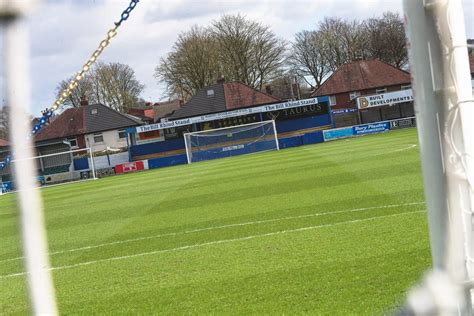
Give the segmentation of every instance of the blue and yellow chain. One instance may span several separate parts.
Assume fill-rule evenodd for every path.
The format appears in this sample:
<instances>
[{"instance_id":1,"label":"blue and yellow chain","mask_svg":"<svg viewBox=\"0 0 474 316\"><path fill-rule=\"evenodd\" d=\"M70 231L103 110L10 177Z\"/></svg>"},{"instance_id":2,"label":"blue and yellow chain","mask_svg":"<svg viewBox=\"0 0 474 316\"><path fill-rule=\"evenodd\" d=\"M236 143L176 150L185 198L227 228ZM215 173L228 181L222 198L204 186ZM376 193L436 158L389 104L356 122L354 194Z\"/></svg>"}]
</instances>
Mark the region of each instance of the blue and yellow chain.
<instances>
[{"instance_id":1,"label":"blue and yellow chain","mask_svg":"<svg viewBox=\"0 0 474 316\"><path fill-rule=\"evenodd\" d=\"M129 6L121 13L119 22L114 22L115 26L107 32L107 37L102 41L100 43L98 47L87 61L79 72L77 72L73 79L69 83L67 87L61 92L58 98L49 109L47 107L42 113L42 115L39 119L38 123L33 126L30 136L33 136L39 132L49 121L53 114L66 100L77 87L79 82L82 80L91 67L96 61L106 47L109 45L112 38L116 36L117 30L121 25L125 21L129 18L130 14L140 0L131 0ZM12 156L8 155L3 161L0 161L0 170L4 169L12 162Z\"/></svg>"}]
</instances>

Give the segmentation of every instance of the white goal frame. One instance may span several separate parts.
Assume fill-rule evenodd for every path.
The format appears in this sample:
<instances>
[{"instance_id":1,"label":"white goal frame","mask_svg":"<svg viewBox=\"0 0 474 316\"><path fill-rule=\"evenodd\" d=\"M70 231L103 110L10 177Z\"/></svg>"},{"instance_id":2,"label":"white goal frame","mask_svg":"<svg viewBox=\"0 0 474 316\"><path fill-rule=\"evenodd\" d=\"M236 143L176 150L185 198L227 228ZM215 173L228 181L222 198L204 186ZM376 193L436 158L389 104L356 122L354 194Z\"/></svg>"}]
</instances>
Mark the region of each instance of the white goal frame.
<instances>
[{"instance_id":1,"label":"white goal frame","mask_svg":"<svg viewBox=\"0 0 474 316\"><path fill-rule=\"evenodd\" d=\"M250 123L219 128L208 130L203 131L191 132L183 134L183 136L185 143L185 147L187 160L188 164L192 164L192 153L191 146L189 140L192 135L200 135L210 133L217 131L228 130L244 127L259 126L263 126L267 124L272 124L273 128L275 144L276 146L276 150L280 150L278 140L278 135L276 127L275 120L268 120L264 121ZM262 152L261 150L257 152Z\"/></svg>"},{"instance_id":2,"label":"white goal frame","mask_svg":"<svg viewBox=\"0 0 474 316\"><path fill-rule=\"evenodd\" d=\"M87 158L89 163L89 167L88 171L90 170L92 177L84 179L74 180L67 182L52 184L41 186L39 188L56 186L61 185L72 184L77 182L81 182L89 180L96 180L97 176L95 164L92 150L89 146L85 148L76 149L54 153L42 155L35 156L22 159L12 160L10 168L13 172L14 164L26 161L33 161L40 160L40 165L42 165L41 159L47 158L64 155L71 154L71 164L74 164L74 159L73 154L78 152L84 153ZM0 187L0 196L9 192L4 193ZM81 172L81 170L77 170L76 172ZM73 170L68 172L74 172Z\"/></svg>"}]
</instances>

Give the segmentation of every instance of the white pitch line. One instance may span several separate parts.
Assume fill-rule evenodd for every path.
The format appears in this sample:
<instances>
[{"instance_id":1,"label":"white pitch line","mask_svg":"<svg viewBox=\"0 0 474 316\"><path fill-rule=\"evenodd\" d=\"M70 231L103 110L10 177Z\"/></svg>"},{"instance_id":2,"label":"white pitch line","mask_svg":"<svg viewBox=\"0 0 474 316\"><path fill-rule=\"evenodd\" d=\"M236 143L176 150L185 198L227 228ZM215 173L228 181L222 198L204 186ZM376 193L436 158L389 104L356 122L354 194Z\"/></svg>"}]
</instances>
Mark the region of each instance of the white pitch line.
<instances>
[{"instance_id":1,"label":"white pitch line","mask_svg":"<svg viewBox=\"0 0 474 316\"><path fill-rule=\"evenodd\" d=\"M425 213L424 209L423 211L406 212L388 215L379 216L355 220L336 223L304 227L300 228L256 235L252 235L239 238L214 241L198 244L190 245L174 248L154 251L141 253L130 255L114 257L96 260L69 265L59 266L50 268L49 270L61 270L75 268L105 262L122 260L139 257L154 255L158 254L190 249L213 245L242 241L265 237L297 232L312 230L320 228L332 227L345 224L351 224L375 220L382 218L397 217L395 216L410 215L420 213ZM28 272L21 272L7 275L1 275L0 279L3 279L26 275Z\"/></svg>"},{"instance_id":2,"label":"white pitch line","mask_svg":"<svg viewBox=\"0 0 474 316\"><path fill-rule=\"evenodd\" d=\"M126 243L141 241L145 240L161 238L206 231L236 227L252 225L286 220L297 219L344 213L367 211L377 209L392 208L425 204L425 202L413 202L411 203L397 204L353 209L330 212L326 212L320 213L286 217L264 220L240 223L230 224L219 226L215 226L191 230L180 232L176 232L143 237L100 244L97 245L87 246L60 251L50 252L49 255L54 255L93 249L103 247ZM25 257L17 257L8 259L0 260L0 262L5 262L23 259Z\"/></svg>"},{"instance_id":3,"label":"white pitch line","mask_svg":"<svg viewBox=\"0 0 474 316\"><path fill-rule=\"evenodd\" d=\"M393 152L397 152L404 151L417 147L417 145L415 144L413 144L405 148L399 149L392 151Z\"/></svg>"},{"instance_id":4,"label":"white pitch line","mask_svg":"<svg viewBox=\"0 0 474 316\"><path fill-rule=\"evenodd\" d=\"M180 232L176 232L149 236L117 241L95 245L87 246L65 250L50 252L49 255L55 255L86 250L127 243L140 241L180 235L200 232L227 228L244 226L260 224L279 221L297 219L344 213L357 212L379 209L418 205L424 204L426 202L414 202L410 203L398 204L370 207L360 208L330 212L324 212L320 213L286 217L264 220L240 223L230 224L219 226L215 226L191 230ZM0 263L19 260L23 259L25 257L17 257L0 260Z\"/></svg>"}]
</instances>

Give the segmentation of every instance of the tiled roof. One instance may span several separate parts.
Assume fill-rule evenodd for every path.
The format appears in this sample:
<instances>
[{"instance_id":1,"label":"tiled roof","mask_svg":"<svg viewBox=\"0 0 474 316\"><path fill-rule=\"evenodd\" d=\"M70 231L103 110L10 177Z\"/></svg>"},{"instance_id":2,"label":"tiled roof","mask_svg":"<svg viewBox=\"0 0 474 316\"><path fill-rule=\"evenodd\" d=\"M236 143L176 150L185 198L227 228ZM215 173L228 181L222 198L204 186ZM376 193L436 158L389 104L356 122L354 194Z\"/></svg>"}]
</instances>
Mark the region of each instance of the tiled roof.
<instances>
[{"instance_id":1,"label":"tiled roof","mask_svg":"<svg viewBox=\"0 0 474 316\"><path fill-rule=\"evenodd\" d=\"M175 119L196 116L213 113L226 111L245 107L249 107L257 105L272 103L280 101L279 99L268 94L261 92L241 83L235 82L231 82L227 83L219 83L202 89L193 96L190 101L174 112L170 117L170 119Z\"/></svg>"},{"instance_id":2,"label":"tiled roof","mask_svg":"<svg viewBox=\"0 0 474 316\"><path fill-rule=\"evenodd\" d=\"M47 126L42 129L35 138L36 141L42 141L46 140L99 132L135 126L140 125L140 123L110 108L100 104L96 104L94 105L85 105L78 108L70 108L57 117Z\"/></svg>"},{"instance_id":3,"label":"tiled roof","mask_svg":"<svg viewBox=\"0 0 474 316\"><path fill-rule=\"evenodd\" d=\"M339 68L317 89L313 95L314 96L332 95L340 93L370 89L410 83L410 75L408 72L404 71L378 60L366 60L364 61L357 61L344 65Z\"/></svg>"},{"instance_id":4,"label":"tiled roof","mask_svg":"<svg viewBox=\"0 0 474 316\"><path fill-rule=\"evenodd\" d=\"M1 139L0 140L0 147L4 147L9 146L9 142L7 140Z\"/></svg>"},{"instance_id":5,"label":"tiled roof","mask_svg":"<svg viewBox=\"0 0 474 316\"><path fill-rule=\"evenodd\" d=\"M182 105L182 100L177 99L175 100L155 103L153 104L154 114L154 121L157 122L162 118L169 116L174 112L179 109Z\"/></svg>"}]
</instances>

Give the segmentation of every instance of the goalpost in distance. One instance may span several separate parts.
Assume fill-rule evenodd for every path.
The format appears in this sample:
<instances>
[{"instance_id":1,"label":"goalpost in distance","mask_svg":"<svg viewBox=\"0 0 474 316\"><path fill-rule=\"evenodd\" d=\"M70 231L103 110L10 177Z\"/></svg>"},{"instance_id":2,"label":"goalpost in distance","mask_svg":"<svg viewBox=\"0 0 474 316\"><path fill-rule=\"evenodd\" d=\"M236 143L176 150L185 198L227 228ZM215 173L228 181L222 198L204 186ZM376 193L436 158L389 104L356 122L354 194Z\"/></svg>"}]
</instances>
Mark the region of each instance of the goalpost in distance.
<instances>
[{"instance_id":1,"label":"goalpost in distance","mask_svg":"<svg viewBox=\"0 0 474 316\"><path fill-rule=\"evenodd\" d=\"M279 146L275 124L275 120L265 121L240 125L184 134L185 145L188 164L195 162L252 153L275 150L279 150Z\"/></svg>"},{"instance_id":2,"label":"goalpost in distance","mask_svg":"<svg viewBox=\"0 0 474 316\"><path fill-rule=\"evenodd\" d=\"M46 154L29 158L26 160L32 160L37 171L37 175L36 179L39 186L55 185L87 180L92 179L96 179L96 173L94 159L90 148L79 149L61 152ZM23 160L12 160L12 165L1 171L0 172L0 195L8 192L17 190L15 183L11 177L11 168Z\"/></svg>"}]
</instances>

